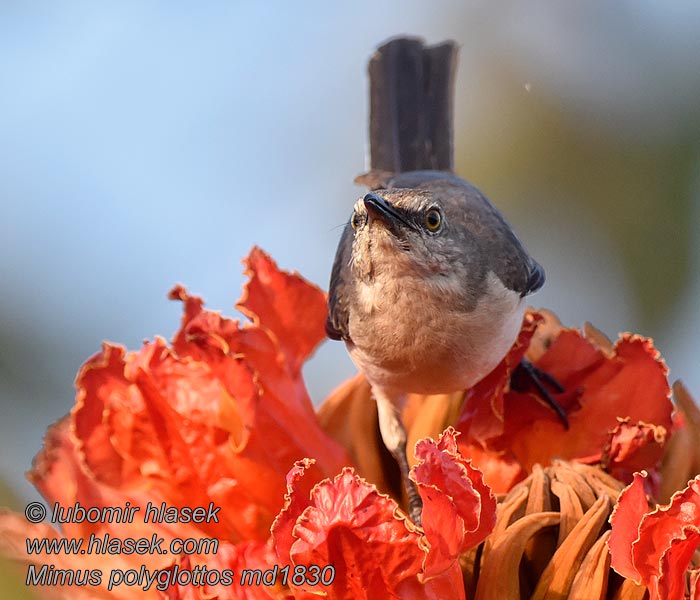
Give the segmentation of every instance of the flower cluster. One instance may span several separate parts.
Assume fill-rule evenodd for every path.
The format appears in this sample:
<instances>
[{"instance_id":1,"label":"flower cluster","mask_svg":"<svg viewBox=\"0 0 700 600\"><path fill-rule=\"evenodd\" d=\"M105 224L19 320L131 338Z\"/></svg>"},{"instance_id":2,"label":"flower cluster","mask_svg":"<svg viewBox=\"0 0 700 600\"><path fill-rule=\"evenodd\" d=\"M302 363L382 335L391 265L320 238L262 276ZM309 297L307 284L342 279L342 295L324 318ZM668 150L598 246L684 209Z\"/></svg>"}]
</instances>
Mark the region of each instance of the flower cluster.
<instances>
[{"instance_id":1,"label":"flower cluster","mask_svg":"<svg viewBox=\"0 0 700 600\"><path fill-rule=\"evenodd\" d=\"M700 539L698 481L672 498L669 507L650 510L643 488L663 500L697 472L700 415L681 386L673 390L684 412L674 414L666 367L648 338L625 334L614 345L590 325L581 330L565 328L549 311L528 313L518 340L499 366L475 387L459 394L410 397L403 416L414 453L411 475L425 504L421 528L408 520L398 471L381 444L369 385L360 375L343 384L315 412L303 382L301 367L324 337L325 294L296 274L283 272L258 248L246 258L248 281L237 309L249 319L242 324L205 309L201 300L177 286L170 295L184 304L183 320L171 343L157 337L135 352L107 343L78 373L76 402L70 414L50 428L29 477L48 502L92 507L166 505L176 507L217 505L220 518L209 523L65 523L60 532L45 524L30 525L16 513L0 511L0 552L28 564L53 564L60 569L146 569L167 575L202 568L239 574L245 569L332 567L329 579L287 578L260 585L242 585L240 581L178 582L153 587L59 586L38 590L52 598L138 597L248 599L334 598L444 599L567 596L581 599L594 588L598 597L649 591L654 598L700 597L695 553ZM26 536L83 539L107 534L115 537L216 538L219 542L216 554L27 554ZM570 415L568 431L532 389L510 386L514 371L523 357L556 378L566 390L554 396ZM607 521L621 490L641 468L648 473L623 491L610 528ZM675 455L684 455L683 470L672 465Z\"/></svg>"}]
</instances>

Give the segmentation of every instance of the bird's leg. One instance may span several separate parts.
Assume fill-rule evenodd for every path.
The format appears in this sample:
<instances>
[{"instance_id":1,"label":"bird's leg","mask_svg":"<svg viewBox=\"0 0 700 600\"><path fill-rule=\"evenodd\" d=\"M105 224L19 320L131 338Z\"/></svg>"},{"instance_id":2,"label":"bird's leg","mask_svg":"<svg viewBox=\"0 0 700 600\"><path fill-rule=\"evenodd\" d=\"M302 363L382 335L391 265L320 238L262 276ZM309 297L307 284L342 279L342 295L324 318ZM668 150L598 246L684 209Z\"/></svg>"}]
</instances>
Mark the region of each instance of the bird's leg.
<instances>
[{"instance_id":1,"label":"bird's leg","mask_svg":"<svg viewBox=\"0 0 700 600\"><path fill-rule=\"evenodd\" d=\"M406 452L407 442L406 430L401 420L401 408L405 401L405 397L393 398L379 390L373 390L377 405L380 431L384 444L398 463L400 470L404 487L406 491L409 505L409 516L416 525L421 526L422 500L415 484L409 477L409 466Z\"/></svg>"},{"instance_id":2,"label":"bird's leg","mask_svg":"<svg viewBox=\"0 0 700 600\"><path fill-rule=\"evenodd\" d=\"M511 388L518 391L522 391L525 386L524 380L531 382L535 387L540 396L555 412L566 429L570 429L567 414L563 408L552 396L545 384L552 388L557 393L562 393L564 390L563 386L550 374L540 369L527 360L523 358L511 375Z\"/></svg>"}]
</instances>

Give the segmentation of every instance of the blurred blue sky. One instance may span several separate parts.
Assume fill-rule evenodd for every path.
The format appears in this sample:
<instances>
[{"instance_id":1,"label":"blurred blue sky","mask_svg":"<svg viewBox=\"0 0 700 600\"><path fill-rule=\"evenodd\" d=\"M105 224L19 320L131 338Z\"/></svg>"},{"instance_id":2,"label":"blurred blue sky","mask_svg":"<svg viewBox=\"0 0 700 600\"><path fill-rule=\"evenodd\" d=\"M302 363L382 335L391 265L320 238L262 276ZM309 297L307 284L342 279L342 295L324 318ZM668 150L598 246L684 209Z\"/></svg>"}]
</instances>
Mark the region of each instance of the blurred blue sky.
<instances>
[{"instance_id":1,"label":"blurred blue sky","mask_svg":"<svg viewBox=\"0 0 700 600\"><path fill-rule=\"evenodd\" d=\"M508 139L506 103L487 75L496 64L521 93L536 95L555 110L566 111L594 137L613 128L620 144L673 143L698 116L700 85L700 6L693 2L570 3L566 9L547 3L504 3L497 11L491 3L397 2L279 3L65 2L61 3L3 2L0 6L0 339L0 477L10 481L23 497L33 494L22 478L48 424L69 410L73 399L72 380L79 366L106 338L134 348L157 333L169 337L179 324L179 306L166 300L167 291L178 281L205 298L209 307L231 314L242 283L240 259L257 243L281 263L326 288L339 230L360 190L351 181L365 166L367 103L366 61L378 43L396 34L418 34L435 43L451 37L462 45L458 87L458 155L482 155L479 145ZM583 209L556 203L554 189L547 214L532 214L509 199L504 203L484 189L511 218L530 250L548 269L549 284L534 302L553 308L572 326L589 319L612 335L644 325L613 241ZM676 376L684 377L697 399L700 383L696 353L700 336L698 236L693 237L693 279L668 318L646 334L656 336ZM307 369L310 388L316 400L354 370L340 345L327 343ZM687 183L695 225L699 222L697 177ZM540 197L548 198L547 182L538 182ZM508 180L508 165L494 167Z\"/></svg>"}]
</instances>

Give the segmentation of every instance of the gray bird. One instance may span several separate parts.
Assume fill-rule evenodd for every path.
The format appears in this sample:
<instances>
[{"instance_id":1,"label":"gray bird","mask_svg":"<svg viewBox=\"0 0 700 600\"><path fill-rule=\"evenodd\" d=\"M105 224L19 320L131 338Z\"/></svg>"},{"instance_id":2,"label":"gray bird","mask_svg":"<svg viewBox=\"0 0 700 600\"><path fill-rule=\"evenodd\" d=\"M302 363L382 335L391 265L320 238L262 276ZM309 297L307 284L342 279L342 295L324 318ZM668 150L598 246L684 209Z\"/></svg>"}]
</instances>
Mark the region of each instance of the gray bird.
<instances>
[{"instance_id":1,"label":"gray bird","mask_svg":"<svg viewBox=\"0 0 700 600\"><path fill-rule=\"evenodd\" d=\"M531 258L501 214L477 188L449 172L415 171L396 175L385 182L385 189L377 189L357 201L340 240L331 275L326 328L330 338L344 340L352 360L368 379L378 408L380 432L387 448L397 460L408 495L411 518L419 524L422 502L410 478L406 450L406 432L400 417L408 393L436 394L467 390L495 368L516 340L524 317L525 297L541 288L546 278L542 267ZM536 380L537 387L566 423L566 416Z\"/></svg>"}]
</instances>

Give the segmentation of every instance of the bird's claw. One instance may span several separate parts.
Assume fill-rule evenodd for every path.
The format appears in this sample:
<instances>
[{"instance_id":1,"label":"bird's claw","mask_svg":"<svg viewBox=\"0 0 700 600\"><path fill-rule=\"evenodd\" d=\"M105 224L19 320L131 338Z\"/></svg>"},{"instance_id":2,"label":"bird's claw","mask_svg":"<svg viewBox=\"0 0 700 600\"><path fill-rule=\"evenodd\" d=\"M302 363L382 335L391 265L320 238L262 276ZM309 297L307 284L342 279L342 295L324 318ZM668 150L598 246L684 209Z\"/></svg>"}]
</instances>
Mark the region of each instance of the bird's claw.
<instances>
[{"instance_id":1,"label":"bird's claw","mask_svg":"<svg viewBox=\"0 0 700 600\"><path fill-rule=\"evenodd\" d=\"M540 396L555 412L566 429L570 429L567 414L563 408L552 396L550 392L545 386L545 384L552 388L555 393L561 393L565 391L562 385L549 373L540 369L527 360L523 358L514 371L511 377L511 387L522 392L521 381L525 378L533 384Z\"/></svg>"}]
</instances>

